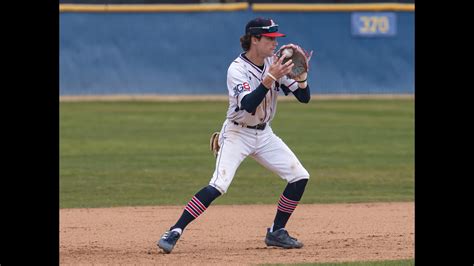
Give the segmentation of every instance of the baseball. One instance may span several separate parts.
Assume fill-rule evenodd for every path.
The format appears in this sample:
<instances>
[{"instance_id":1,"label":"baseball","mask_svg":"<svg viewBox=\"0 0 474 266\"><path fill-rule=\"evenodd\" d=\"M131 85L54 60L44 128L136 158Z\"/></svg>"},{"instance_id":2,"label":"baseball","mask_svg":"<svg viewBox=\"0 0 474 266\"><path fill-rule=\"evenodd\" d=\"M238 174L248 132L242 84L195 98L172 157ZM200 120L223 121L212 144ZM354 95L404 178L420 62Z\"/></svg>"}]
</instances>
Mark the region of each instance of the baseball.
<instances>
[{"instance_id":1,"label":"baseball","mask_svg":"<svg viewBox=\"0 0 474 266\"><path fill-rule=\"evenodd\" d=\"M286 58L288 58L292 56L293 54L293 49L289 48L287 48L283 50L282 53L283 54L284 54Z\"/></svg>"}]
</instances>

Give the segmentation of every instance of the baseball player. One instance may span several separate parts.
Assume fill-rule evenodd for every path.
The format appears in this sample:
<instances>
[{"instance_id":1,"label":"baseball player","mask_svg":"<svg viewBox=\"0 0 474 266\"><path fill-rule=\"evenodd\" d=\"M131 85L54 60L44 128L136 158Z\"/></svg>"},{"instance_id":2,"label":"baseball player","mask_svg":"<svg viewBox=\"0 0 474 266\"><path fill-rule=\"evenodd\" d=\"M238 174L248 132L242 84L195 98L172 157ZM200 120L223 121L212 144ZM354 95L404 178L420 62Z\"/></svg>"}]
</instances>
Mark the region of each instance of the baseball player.
<instances>
[{"instance_id":1,"label":"baseball player","mask_svg":"<svg viewBox=\"0 0 474 266\"><path fill-rule=\"evenodd\" d=\"M223 124L219 135L218 142L220 147L216 159L215 170L209 184L196 193L186 205L180 218L169 230L163 234L157 245L166 253L170 253L181 236L186 226L204 212L215 199L227 191L241 162L249 156L288 182L278 202L276 213L273 223L267 230L265 241L266 245L287 248L303 248L303 243L290 236L285 227L292 213L297 206L302 196L309 178L309 174L292 151L273 131L270 124L276 113L278 93L281 89L286 96L291 92L301 103L308 103L310 99L310 91L307 82L307 71L293 79L286 77L294 65L291 59L284 63L286 55L277 56L273 54L278 44L276 38L286 36L278 31L278 26L272 19L257 18L248 22L245 28L245 35L240 38L241 45L244 51L230 64L227 74L227 84L229 99L229 106L226 119Z\"/></svg>"}]
</instances>

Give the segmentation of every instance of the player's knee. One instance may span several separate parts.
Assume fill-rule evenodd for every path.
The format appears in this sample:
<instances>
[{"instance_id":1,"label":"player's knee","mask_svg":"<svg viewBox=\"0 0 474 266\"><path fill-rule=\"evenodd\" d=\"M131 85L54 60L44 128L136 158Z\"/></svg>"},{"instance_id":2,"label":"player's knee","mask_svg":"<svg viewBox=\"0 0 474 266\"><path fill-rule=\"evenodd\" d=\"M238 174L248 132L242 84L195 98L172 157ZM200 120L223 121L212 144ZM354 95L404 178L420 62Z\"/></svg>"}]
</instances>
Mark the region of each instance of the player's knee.
<instances>
[{"instance_id":1,"label":"player's knee","mask_svg":"<svg viewBox=\"0 0 474 266\"><path fill-rule=\"evenodd\" d=\"M216 196L218 196L222 195L226 193L226 189L224 189L213 183L211 184L209 184L206 188L213 191L213 193L219 194Z\"/></svg>"},{"instance_id":2,"label":"player's knee","mask_svg":"<svg viewBox=\"0 0 474 266\"><path fill-rule=\"evenodd\" d=\"M300 201L301 198L305 190L306 185L308 181L308 178L304 178L297 181L290 183L288 183L283 193L283 195L289 199L296 201Z\"/></svg>"},{"instance_id":3,"label":"player's knee","mask_svg":"<svg viewBox=\"0 0 474 266\"><path fill-rule=\"evenodd\" d=\"M216 188L210 185L206 186L208 187L205 187L206 190L209 194L210 195L215 198L216 198L223 194L224 193L222 193Z\"/></svg>"},{"instance_id":4,"label":"player's knee","mask_svg":"<svg viewBox=\"0 0 474 266\"><path fill-rule=\"evenodd\" d=\"M293 183L298 182L302 180L307 180L304 182L307 182L308 181L310 177L309 174L305 174L307 175L303 175L298 177L296 177L287 182L289 183Z\"/></svg>"},{"instance_id":5,"label":"player's knee","mask_svg":"<svg viewBox=\"0 0 474 266\"><path fill-rule=\"evenodd\" d=\"M300 180L290 183L291 185L295 187L296 190L300 190L304 191L306 185L309 179L309 175L308 177L300 179Z\"/></svg>"}]
</instances>

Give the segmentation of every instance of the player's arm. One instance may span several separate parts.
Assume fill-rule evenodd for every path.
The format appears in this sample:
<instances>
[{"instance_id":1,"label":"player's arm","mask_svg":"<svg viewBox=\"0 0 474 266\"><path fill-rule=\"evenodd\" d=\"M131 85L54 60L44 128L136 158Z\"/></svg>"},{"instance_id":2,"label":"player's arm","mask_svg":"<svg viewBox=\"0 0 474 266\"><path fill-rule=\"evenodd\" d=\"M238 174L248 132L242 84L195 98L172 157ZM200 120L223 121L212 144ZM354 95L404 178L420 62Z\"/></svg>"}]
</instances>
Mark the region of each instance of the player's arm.
<instances>
[{"instance_id":1,"label":"player's arm","mask_svg":"<svg viewBox=\"0 0 474 266\"><path fill-rule=\"evenodd\" d=\"M264 85L264 81L252 92L244 96L241 102L241 109L245 110L250 113L253 113L261 102L262 102L266 94L270 90ZM300 87L294 91L291 91L294 95L300 102L304 103L308 103L311 97L310 95L310 91L309 87L305 81L306 87L302 88ZM284 86L289 90L284 84L282 87Z\"/></svg>"},{"instance_id":2,"label":"player's arm","mask_svg":"<svg viewBox=\"0 0 474 266\"><path fill-rule=\"evenodd\" d=\"M293 92L294 96L298 99L298 101L303 103L307 103L310 101L311 97L310 90L309 86L307 82L307 73L302 73L295 81L297 82L298 88L294 91Z\"/></svg>"},{"instance_id":3,"label":"player's arm","mask_svg":"<svg viewBox=\"0 0 474 266\"><path fill-rule=\"evenodd\" d=\"M310 90L309 86L307 82L307 73L303 73L305 74L298 80L294 80L287 78L283 78L283 82L280 87L283 91L285 95L288 95L291 91L295 97L299 102L303 103L307 103L310 101L311 97Z\"/></svg>"},{"instance_id":4,"label":"player's arm","mask_svg":"<svg viewBox=\"0 0 474 266\"><path fill-rule=\"evenodd\" d=\"M244 70L238 63L232 63L228 70L227 80L227 84L229 91L229 96L236 97L238 106L235 111L244 110L250 113L255 112L257 106L261 103L265 96L268 91L265 87L259 86L252 91L245 68Z\"/></svg>"},{"instance_id":5,"label":"player's arm","mask_svg":"<svg viewBox=\"0 0 474 266\"><path fill-rule=\"evenodd\" d=\"M286 96L287 95L290 93L292 93L299 102L303 103L307 103L310 101L311 97L309 85L308 85L304 88L299 88L294 91L293 91L287 86L283 84L282 83L281 88Z\"/></svg>"},{"instance_id":6,"label":"player's arm","mask_svg":"<svg viewBox=\"0 0 474 266\"><path fill-rule=\"evenodd\" d=\"M307 103L309 102L311 98L309 86L307 84L306 88L299 88L291 93L295 94L294 95L296 99L297 98L299 102L303 103Z\"/></svg>"},{"instance_id":7,"label":"player's arm","mask_svg":"<svg viewBox=\"0 0 474 266\"><path fill-rule=\"evenodd\" d=\"M262 102L266 95L269 90L269 88L268 90L262 82L255 90L248 94L243 97L241 101L241 106L240 110L245 110L250 113L251 113L255 112L258 105Z\"/></svg>"},{"instance_id":8,"label":"player's arm","mask_svg":"<svg viewBox=\"0 0 474 266\"><path fill-rule=\"evenodd\" d=\"M282 63L285 56L282 56L283 57L279 58L274 57L274 61L271 65L267 74L263 79L259 86L252 92L244 96L241 102L241 110L243 109L252 114L265 97L266 93L271 89L274 82L291 71L291 69L294 65L291 59L285 63Z\"/></svg>"}]
</instances>

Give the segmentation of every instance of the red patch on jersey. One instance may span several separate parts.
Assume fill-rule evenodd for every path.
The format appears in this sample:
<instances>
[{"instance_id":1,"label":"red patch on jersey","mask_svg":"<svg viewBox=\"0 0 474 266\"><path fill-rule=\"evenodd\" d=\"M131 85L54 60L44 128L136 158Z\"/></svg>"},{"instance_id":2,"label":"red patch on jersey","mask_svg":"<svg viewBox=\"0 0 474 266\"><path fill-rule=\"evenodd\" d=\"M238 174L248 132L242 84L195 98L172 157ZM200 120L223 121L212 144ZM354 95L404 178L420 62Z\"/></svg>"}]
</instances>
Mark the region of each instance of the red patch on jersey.
<instances>
[{"instance_id":1,"label":"red patch on jersey","mask_svg":"<svg viewBox=\"0 0 474 266\"><path fill-rule=\"evenodd\" d=\"M248 91L250 91L250 87L249 83L245 82L242 84L244 89Z\"/></svg>"}]
</instances>

